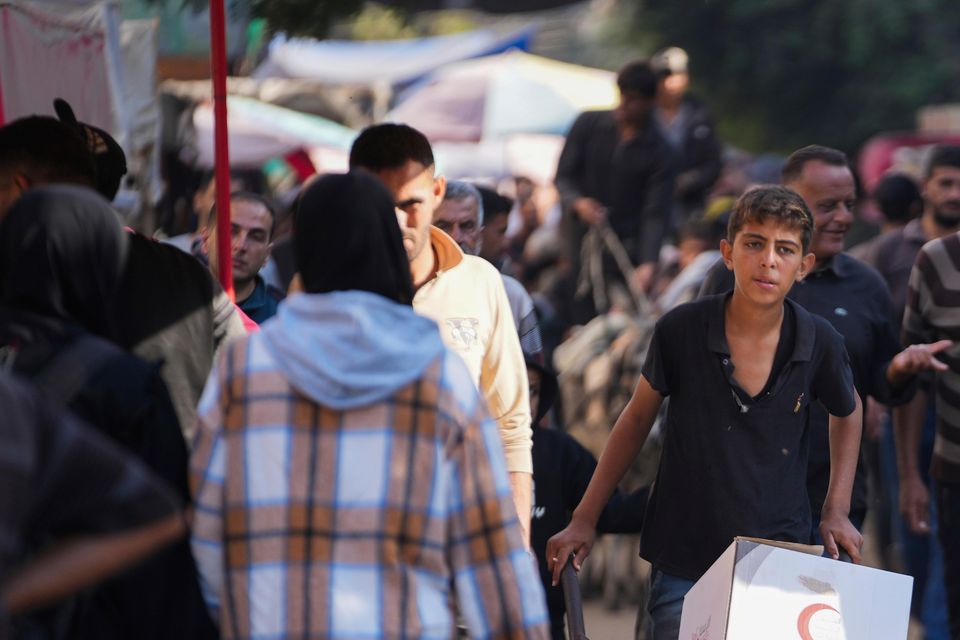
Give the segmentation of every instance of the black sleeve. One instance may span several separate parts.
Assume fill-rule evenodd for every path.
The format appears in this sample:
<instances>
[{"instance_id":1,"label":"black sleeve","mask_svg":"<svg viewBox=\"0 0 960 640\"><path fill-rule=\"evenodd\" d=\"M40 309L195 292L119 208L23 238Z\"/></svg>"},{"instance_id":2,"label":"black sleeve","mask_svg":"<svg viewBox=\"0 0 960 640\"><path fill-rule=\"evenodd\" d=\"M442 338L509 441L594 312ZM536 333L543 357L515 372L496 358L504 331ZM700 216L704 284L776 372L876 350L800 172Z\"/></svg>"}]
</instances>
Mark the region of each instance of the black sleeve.
<instances>
[{"instance_id":1,"label":"black sleeve","mask_svg":"<svg viewBox=\"0 0 960 640\"><path fill-rule=\"evenodd\" d=\"M735 284L735 278L733 272L728 269L721 258L710 269L700 289L698 297L701 298L710 295L725 293L732 290Z\"/></svg>"},{"instance_id":2,"label":"black sleeve","mask_svg":"<svg viewBox=\"0 0 960 640\"><path fill-rule=\"evenodd\" d=\"M639 213L642 221L639 230L640 236L635 244L636 253L633 257L635 264L654 263L659 262L660 252L672 210L676 163L673 153L665 144L653 168L647 186L642 209Z\"/></svg>"},{"instance_id":3,"label":"black sleeve","mask_svg":"<svg viewBox=\"0 0 960 640\"><path fill-rule=\"evenodd\" d=\"M816 369L813 373L812 388L813 397L819 401L832 416L845 417L851 414L856 406L854 382L848 354L842 338L838 332L823 319L813 318L818 325L816 339L820 346L820 357L816 364Z\"/></svg>"},{"instance_id":4,"label":"black sleeve","mask_svg":"<svg viewBox=\"0 0 960 640\"><path fill-rule=\"evenodd\" d=\"M570 436L565 434L560 434L563 464L561 471L564 485L564 497L568 511L572 512L583 498L597 464L592 454ZM601 513L597 525L597 531L601 533L638 533L641 528L649 489L643 488L628 495L623 495L617 488Z\"/></svg>"},{"instance_id":5,"label":"black sleeve","mask_svg":"<svg viewBox=\"0 0 960 640\"><path fill-rule=\"evenodd\" d=\"M878 296L881 306L876 322L875 334L877 338L877 343L871 364L872 368L869 395L875 398L879 402L892 406L902 405L910 401L913 397L918 387L920 376L914 376L910 382L899 388L892 388L887 379L887 370L892 360L901 350L901 346L898 335L898 331L893 321L892 301L887 290L883 288Z\"/></svg>"},{"instance_id":6,"label":"black sleeve","mask_svg":"<svg viewBox=\"0 0 960 640\"><path fill-rule=\"evenodd\" d=\"M38 470L30 526L31 532L58 536L81 533L108 533L143 525L176 512L180 505L169 489L140 463L104 437L67 414L42 406L36 422L42 442L39 447Z\"/></svg>"},{"instance_id":7,"label":"black sleeve","mask_svg":"<svg viewBox=\"0 0 960 640\"><path fill-rule=\"evenodd\" d=\"M669 377L662 348L662 328L659 322L655 327L641 371L642 374L653 388L666 398L670 393Z\"/></svg>"},{"instance_id":8,"label":"black sleeve","mask_svg":"<svg viewBox=\"0 0 960 640\"><path fill-rule=\"evenodd\" d=\"M558 163L555 182L561 201L563 210L570 210L574 201L582 195L581 184L584 159L584 152L589 142L590 114L588 112L580 114L571 127L564 144Z\"/></svg>"},{"instance_id":9,"label":"black sleeve","mask_svg":"<svg viewBox=\"0 0 960 640\"><path fill-rule=\"evenodd\" d=\"M722 145L717 137L713 122L708 118L704 118L695 124L690 132L692 140L687 144L694 147L693 154L696 158L696 164L683 172L678 177L676 190L678 198L683 199L705 193L718 179L722 171Z\"/></svg>"}]
</instances>

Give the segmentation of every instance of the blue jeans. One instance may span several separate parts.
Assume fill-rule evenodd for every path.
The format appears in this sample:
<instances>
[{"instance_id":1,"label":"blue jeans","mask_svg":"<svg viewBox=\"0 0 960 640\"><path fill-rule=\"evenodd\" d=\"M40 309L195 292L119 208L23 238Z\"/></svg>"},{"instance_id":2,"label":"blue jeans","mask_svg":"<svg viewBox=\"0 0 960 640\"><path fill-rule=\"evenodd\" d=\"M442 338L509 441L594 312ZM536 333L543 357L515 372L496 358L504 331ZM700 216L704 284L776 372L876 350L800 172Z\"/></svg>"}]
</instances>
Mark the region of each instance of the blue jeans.
<instances>
[{"instance_id":1,"label":"blue jeans","mask_svg":"<svg viewBox=\"0 0 960 640\"><path fill-rule=\"evenodd\" d=\"M939 521L939 536L943 553L944 583L946 588L951 638L960 640L960 484L942 484L936 483L935 488Z\"/></svg>"},{"instance_id":2,"label":"blue jeans","mask_svg":"<svg viewBox=\"0 0 960 640\"><path fill-rule=\"evenodd\" d=\"M684 596L694 586L695 581L664 573L655 567L651 570L650 581L650 588L647 606L649 624L647 640L678 640Z\"/></svg>"}]
</instances>

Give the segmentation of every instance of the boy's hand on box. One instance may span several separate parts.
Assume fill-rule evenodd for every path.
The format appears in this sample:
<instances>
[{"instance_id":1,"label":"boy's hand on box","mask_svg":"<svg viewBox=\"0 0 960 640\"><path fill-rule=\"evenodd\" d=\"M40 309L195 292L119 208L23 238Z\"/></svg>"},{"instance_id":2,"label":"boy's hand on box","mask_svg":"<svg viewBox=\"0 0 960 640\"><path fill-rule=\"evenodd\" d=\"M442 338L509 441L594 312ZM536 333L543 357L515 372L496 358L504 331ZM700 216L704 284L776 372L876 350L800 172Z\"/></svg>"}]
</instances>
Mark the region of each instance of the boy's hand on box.
<instances>
[{"instance_id":1,"label":"boy's hand on box","mask_svg":"<svg viewBox=\"0 0 960 640\"><path fill-rule=\"evenodd\" d=\"M824 510L820 525L820 532L826 552L835 560L840 558L839 548L842 547L850 556L853 563L860 564L862 560L860 551L863 543L863 537L850 521L846 514L834 513Z\"/></svg>"},{"instance_id":2,"label":"boy's hand on box","mask_svg":"<svg viewBox=\"0 0 960 640\"><path fill-rule=\"evenodd\" d=\"M548 540L546 551L547 566L553 572L552 585L556 586L560 581L560 575L570 554L575 554L573 562L574 569L578 572L581 570L583 562L589 554L596 537L595 527L581 521L575 517L566 528Z\"/></svg>"}]
</instances>

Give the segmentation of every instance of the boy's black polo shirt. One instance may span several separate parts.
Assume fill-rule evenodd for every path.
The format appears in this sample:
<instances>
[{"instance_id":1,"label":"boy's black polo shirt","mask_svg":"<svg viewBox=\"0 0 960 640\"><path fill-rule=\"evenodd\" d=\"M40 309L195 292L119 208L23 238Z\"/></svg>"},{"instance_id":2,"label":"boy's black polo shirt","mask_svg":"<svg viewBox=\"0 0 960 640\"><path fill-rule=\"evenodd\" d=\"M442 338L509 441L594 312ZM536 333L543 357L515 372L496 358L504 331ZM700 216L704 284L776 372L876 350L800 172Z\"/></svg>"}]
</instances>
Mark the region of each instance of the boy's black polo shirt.
<instances>
[{"instance_id":1,"label":"boy's black polo shirt","mask_svg":"<svg viewBox=\"0 0 960 640\"><path fill-rule=\"evenodd\" d=\"M736 398L734 369L725 335L724 308L729 294L703 298L670 311L657 323L642 371L652 387L671 400L667 409L664 447L644 523L640 554L662 571L696 581L737 536L753 536L785 541L809 543L810 509L806 491L808 416L812 403L819 401L832 415L848 416L855 408L852 374L842 338L824 319L812 315L792 301L786 300L796 324L791 355L765 393L752 401L742 391Z\"/></svg>"},{"instance_id":2,"label":"boy's black polo shirt","mask_svg":"<svg viewBox=\"0 0 960 640\"><path fill-rule=\"evenodd\" d=\"M909 400L915 389L909 384L896 394L888 385L885 372L891 360L900 350L897 328L892 321L893 314L889 292L882 278L873 268L846 254L839 253L790 289L787 298L796 302L809 312L825 319L843 336L851 364L855 386L862 399L871 396L884 404L897 405ZM820 514L829 482L829 446L827 413L816 406L811 413L811 431L807 486L813 513ZM734 274L719 260L706 279L700 294L720 294L734 289ZM863 515L867 508L866 466L860 457L852 495L851 514Z\"/></svg>"}]
</instances>

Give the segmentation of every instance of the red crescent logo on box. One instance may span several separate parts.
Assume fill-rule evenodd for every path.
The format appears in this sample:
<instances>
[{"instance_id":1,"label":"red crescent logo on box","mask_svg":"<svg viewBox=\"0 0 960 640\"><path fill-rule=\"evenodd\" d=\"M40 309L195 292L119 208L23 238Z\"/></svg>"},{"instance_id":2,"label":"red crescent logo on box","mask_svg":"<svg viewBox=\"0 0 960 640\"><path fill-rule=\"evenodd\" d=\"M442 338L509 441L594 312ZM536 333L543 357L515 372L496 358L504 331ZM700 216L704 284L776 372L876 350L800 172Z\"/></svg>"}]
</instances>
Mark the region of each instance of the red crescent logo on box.
<instances>
[{"instance_id":1,"label":"red crescent logo on box","mask_svg":"<svg viewBox=\"0 0 960 640\"><path fill-rule=\"evenodd\" d=\"M839 617L839 612L831 606L826 604L818 603L807 607L799 614L797 625L798 630L801 640L819 640L812 635L810 627L811 620L816 613L827 610L836 613Z\"/></svg>"}]
</instances>

